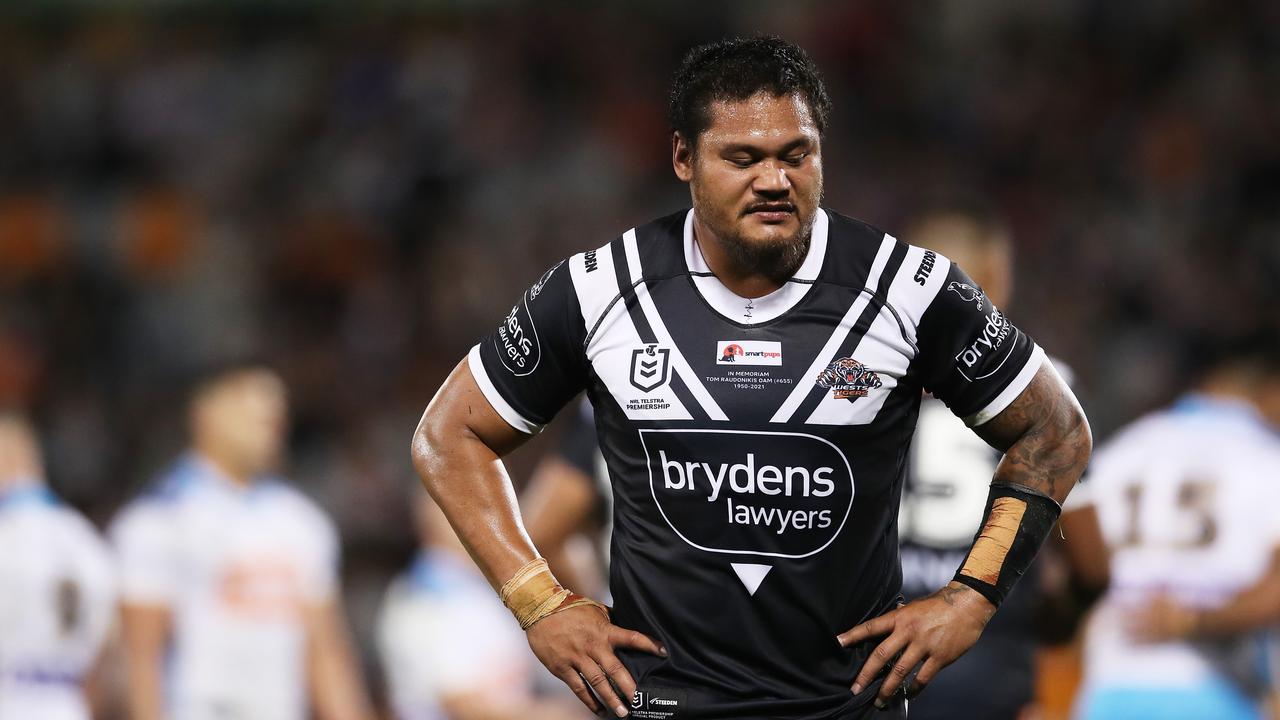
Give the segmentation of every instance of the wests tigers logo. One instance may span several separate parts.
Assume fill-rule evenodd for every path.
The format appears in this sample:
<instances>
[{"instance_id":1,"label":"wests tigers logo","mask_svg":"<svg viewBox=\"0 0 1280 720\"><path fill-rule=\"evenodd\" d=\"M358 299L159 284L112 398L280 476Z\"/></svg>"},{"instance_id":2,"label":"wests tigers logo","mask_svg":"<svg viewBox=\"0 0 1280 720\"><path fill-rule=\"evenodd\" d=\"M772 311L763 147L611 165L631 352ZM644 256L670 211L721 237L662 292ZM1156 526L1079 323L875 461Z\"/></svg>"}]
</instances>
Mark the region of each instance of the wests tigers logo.
<instances>
[{"instance_id":1,"label":"wests tigers logo","mask_svg":"<svg viewBox=\"0 0 1280 720\"><path fill-rule=\"evenodd\" d=\"M833 399L846 399L853 403L859 398L866 397L871 389L881 388L883 384L877 373L869 369L863 364L851 357L837 359L830 364L819 375L815 382L818 386L832 390Z\"/></svg>"}]
</instances>

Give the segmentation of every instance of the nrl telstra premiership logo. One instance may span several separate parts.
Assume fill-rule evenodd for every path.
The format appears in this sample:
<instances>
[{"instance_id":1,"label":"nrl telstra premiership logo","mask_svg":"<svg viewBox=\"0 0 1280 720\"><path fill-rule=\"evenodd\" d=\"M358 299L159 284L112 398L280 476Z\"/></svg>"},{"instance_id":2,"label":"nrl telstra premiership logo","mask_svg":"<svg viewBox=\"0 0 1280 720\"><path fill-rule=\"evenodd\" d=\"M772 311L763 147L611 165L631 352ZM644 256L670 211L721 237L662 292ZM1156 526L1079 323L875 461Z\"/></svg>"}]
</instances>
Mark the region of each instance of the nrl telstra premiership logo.
<instances>
[{"instance_id":1,"label":"nrl telstra premiership logo","mask_svg":"<svg viewBox=\"0 0 1280 720\"><path fill-rule=\"evenodd\" d=\"M667 383L669 378L670 365L669 360L670 350L666 348L659 348L657 344L649 344L642 348L633 350L631 362L630 382L636 388L647 393Z\"/></svg>"}]
</instances>

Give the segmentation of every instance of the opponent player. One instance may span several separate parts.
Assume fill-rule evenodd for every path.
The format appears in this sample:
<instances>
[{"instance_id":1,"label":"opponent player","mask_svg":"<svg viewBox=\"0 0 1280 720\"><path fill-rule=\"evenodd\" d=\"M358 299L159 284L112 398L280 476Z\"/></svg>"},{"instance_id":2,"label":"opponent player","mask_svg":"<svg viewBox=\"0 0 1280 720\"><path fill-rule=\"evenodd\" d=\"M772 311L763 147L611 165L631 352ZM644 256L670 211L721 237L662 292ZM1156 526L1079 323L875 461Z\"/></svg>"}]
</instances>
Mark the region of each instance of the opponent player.
<instances>
[{"instance_id":1,"label":"opponent player","mask_svg":"<svg viewBox=\"0 0 1280 720\"><path fill-rule=\"evenodd\" d=\"M871 713L872 704L903 712L897 692L914 667L922 685L975 642L987 620L1034 556L1089 455L1089 432L1076 401L1035 345L996 310L970 278L942 256L906 245L865 224L822 208L822 137L830 104L816 69L800 49L776 38L725 41L692 50L676 77L671 102L673 166L678 177L689 183L694 207L639 227L547 271L517 303L496 332L474 348L431 401L415 436L414 460L424 482L523 628L536 655L594 711L602 703L617 715L644 718L849 718ZM612 612L559 586L525 535L500 458L538 429L583 387L594 406L615 495L611 566ZM983 531L951 584L938 593L900 608L896 518L908 447L923 388L931 391L1006 455L995 475Z\"/></svg>"},{"instance_id":2,"label":"opponent player","mask_svg":"<svg viewBox=\"0 0 1280 720\"><path fill-rule=\"evenodd\" d=\"M1071 503L1094 503L1111 553L1112 586L1089 621L1085 637L1085 678L1075 712L1078 718L1244 719L1262 717L1255 698L1266 690L1256 684L1258 643L1252 633L1280 621L1280 468L1280 441L1257 408L1267 376L1280 368L1274 347L1244 347L1224 354L1205 371L1196 390L1166 409L1139 419L1121 431L1098 452L1083 493ZM1235 347L1216 340L1199 346Z\"/></svg>"},{"instance_id":3,"label":"opponent player","mask_svg":"<svg viewBox=\"0 0 1280 720\"><path fill-rule=\"evenodd\" d=\"M337 585L338 539L329 519L308 499L273 475L284 448L287 419L286 394L281 378L265 367L249 364L222 368L197 385L189 402L193 448L142 497L129 504L110 529L121 567L124 638L128 655L128 698L135 720L223 718L285 720L306 718L309 704L322 719L343 720L371 717L341 615Z\"/></svg>"},{"instance_id":4,"label":"opponent player","mask_svg":"<svg viewBox=\"0 0 1280 720\"><path fill-rule=\"evenodd\" d=\"M114 611L114 582L109 551L87 519L63 504L46 488L37 437L29 423L17 414L0 415L0 675L0 720L84 720L91 716L85 690L111 628Z\"/></svg>"},{"instance_id":5,"label":"opponent player","mask_svg":"<svg viewBox=\"0 0 1280 720\"><path fill-rule=\"evenodd\" d=\"M904 595L908 600L925 597L946 585L966 554L981 523L988 486L1000 457L935 398L926 396L921 405L899 517ZM1037 562L1009 596L976 645L933 682L929 690L911 703L912 720L955 717L959 707L970 717L1016 718L1033 712L1037 639L1037 601L1042 597ZM988 211L973 202L940 205L915 222L905 236L910 242L943 255L966 268L985 291L989 301L1002 308L1012 293L1012 245L1008 229ZM1077 585L1095 594L1106 585L1106 563L1097 561L1103 545L1093 507L1086 505L1075 512L1064 512L1061 522L1067 542L1053 545L1069 561ZM1000 677L1000 683L988 683L990 677Z\"/></svg>"},{"instance_id":6,"label":"opponent player","mask_svg":"<svg viewBox=\"0 0 1280 720\"><path fill-rule=\"evenodd\" d=\"M417 490L417 526L423 549L409 571L394 581L387 594L379 621L379 644L396 716L408 720L561 720L588 716L572 697L537 697L537 678L546 673L537 662L518 627L514 625L433 501L421 489Z\"/></svg>"}]
</instances>

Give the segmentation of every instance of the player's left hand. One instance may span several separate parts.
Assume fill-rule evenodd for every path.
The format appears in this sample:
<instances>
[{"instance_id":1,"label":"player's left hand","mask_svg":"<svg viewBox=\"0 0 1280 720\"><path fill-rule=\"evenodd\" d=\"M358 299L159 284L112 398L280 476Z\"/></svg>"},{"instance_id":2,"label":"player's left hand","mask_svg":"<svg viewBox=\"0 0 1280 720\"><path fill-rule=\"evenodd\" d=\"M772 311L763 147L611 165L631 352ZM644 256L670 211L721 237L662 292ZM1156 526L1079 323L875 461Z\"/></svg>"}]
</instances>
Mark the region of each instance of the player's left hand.
<instances>
[{"instance_id":1,"label":"player's left hand","mask_svg":"<svg viewBox=\"0 0 1280 720\"><path fill-rule=\"evenodd\" d=\"M858 625L836 637L844 648L875 637L888 635L871 653L851 687L855 694L860 693L891 664L875 701L876 708L884 708L893 694L899 690L912 670L923 663L907 693L910 698L919 693L936 674L975 644L995 610L994 606L975 590L953 581L941 590Z\"/></svg>"},{"instance_id":2,"label":"player's left hand","mask_svg":"<svg viewBox=\"0 0 1280 720\"><path fill-rule=\"evenodd\" d=\"M1151 600L1145 607L1137 611L1129 618L1128 629L1132 637L1137 641L1150 643L1172 641L1186 638L1193 634L1198 623L1198 613L1194 610L1178 603L1167 596L1161 595Z\"/></svg>"}]
</instances>

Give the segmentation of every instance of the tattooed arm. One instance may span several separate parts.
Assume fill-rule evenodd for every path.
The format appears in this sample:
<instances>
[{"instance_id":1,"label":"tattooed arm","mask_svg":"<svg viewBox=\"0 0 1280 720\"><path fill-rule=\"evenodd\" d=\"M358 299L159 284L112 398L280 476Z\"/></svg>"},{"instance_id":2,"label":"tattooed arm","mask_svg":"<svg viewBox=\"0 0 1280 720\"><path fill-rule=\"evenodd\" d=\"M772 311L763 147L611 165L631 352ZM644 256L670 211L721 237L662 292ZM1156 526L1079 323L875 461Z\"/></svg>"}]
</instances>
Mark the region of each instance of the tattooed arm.
<instances>
[{"instance_id":1,"label":"tattooed arm","mask_svg":"<svg viewBox=\"0 0 1280 720\"><path fill-rule=\"evenodd\" d=\"M988 422L976 428L975 432L988 443L1005 454L996 471L993 480L1033 490L1062 503L1084 470L1091 452L1092 442L1089 425L1075 397L1050 363L1045 362L1026 390L1006 409Z\"/></svg>"},{"instance_id":2,"label":"tattooed arm","mask_svg":"<svg viewBox=\"0 0 1280 720\"><path fill-rule=\"evenodd\" d=\"M993 486L1013 488L1013 492L1048 497L1060 505L1084 470L1093 446L1088 423L1074 396L1049 362L1045 362L1020 396L1002 412L975 430L985 441L1005 453L993 477ZM992 601L969 585L954 580L938 592L863 623L837 637L844 647L879 636L887 636L873 651L850 689L856 694L868 689L887 666L888 672L874 702L882 708L914 669L920 668L907 694L915 695L942 669L974 645L996 608ZM990 509L970 558L978 556L989 536L999 534L1002 518ZM1016 529L1024 516L1020 510L1012 525ZM1004 558L1002 553L996 562L997 576Z\"/></svg>"}]
</instances>

